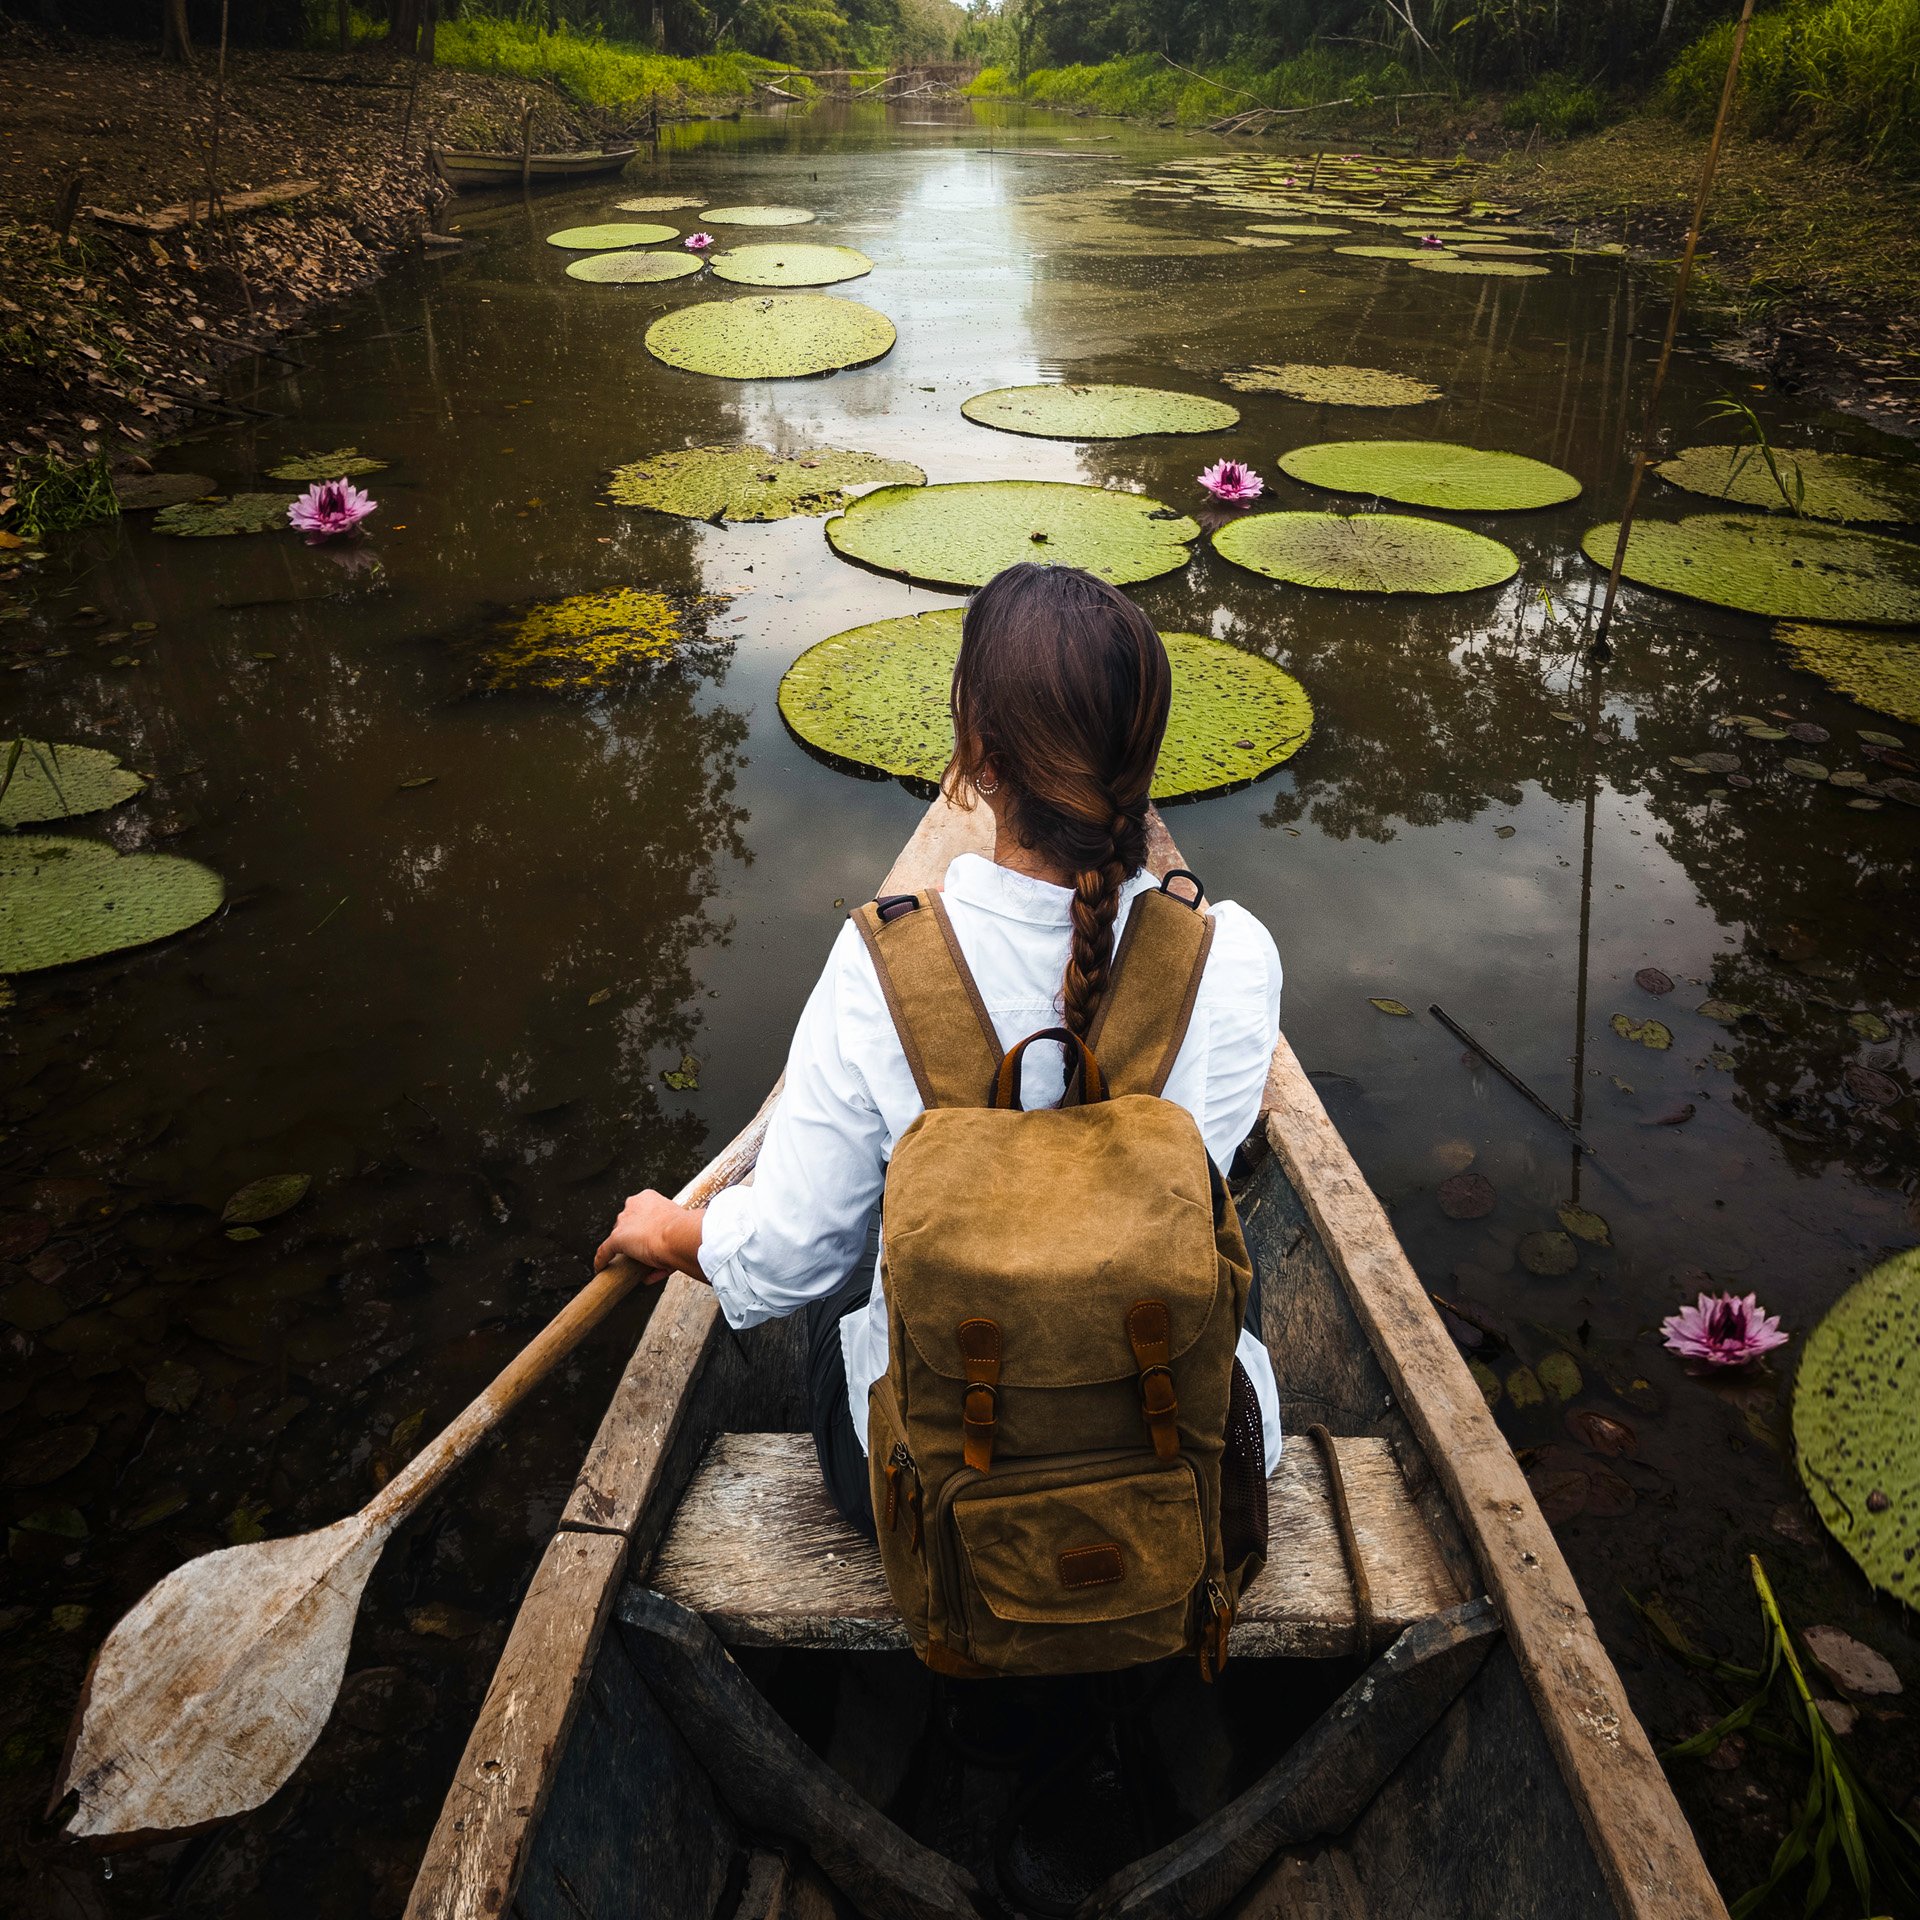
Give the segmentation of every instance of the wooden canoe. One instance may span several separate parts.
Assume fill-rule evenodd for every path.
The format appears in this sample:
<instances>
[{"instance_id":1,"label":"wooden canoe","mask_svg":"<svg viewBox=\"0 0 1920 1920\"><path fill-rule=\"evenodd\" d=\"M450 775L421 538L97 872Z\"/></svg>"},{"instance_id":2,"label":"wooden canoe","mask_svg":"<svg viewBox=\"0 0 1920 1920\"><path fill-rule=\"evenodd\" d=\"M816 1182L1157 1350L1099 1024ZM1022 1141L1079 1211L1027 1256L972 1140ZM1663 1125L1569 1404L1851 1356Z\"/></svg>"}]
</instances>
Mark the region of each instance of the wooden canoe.
<instances>
[{"instance_id":1,"label":"wooden canoe","mask_svg":"<svg viewBox=\"0 0 1920 1920\"><path fill-rule=\"evenodd\" d=\"M1153 1784L1137 1815L1092 1822L1101 1874L1044 1903L1006 1863L1007 1789L954 1727L996 1700L1037 1716L1016 1689L1093 1684L939 1681L907 1653L872 1552L828 1507L812 1459L797 1321L728 1334L708 1289L678 1276L665 1287L532 1581L417 1874L407 1920L958 1920L1049 1911L1088 1920L1361 1919L1726 1920L1721 1899L1524 1477L1364 1180L1283 1037L1238 1198L1263 1276L1262 1327L1276 1363L1288 1438L1271 1486L1273 1552L1234 1629L1235 1657L1212 1689L1178 1661L1129 1709L1057 1692L1037 1715L1130 1732L1106 1745ZM937 883L955 853L982 849L987 816L935 801L880 891ZM716 1164L736 1180L749 1173L778 1089ZM1181 864L1163 826L1153 840L1156 870Z\"/></svg>"},{"instance_id":2,"label":"wooden canoe","mask_svg":"<svg viewBox=\"0 0 1920 1920\"><path fill-rule=\"evenodd\" d=\"M444 149L437 146L429 148L430 161L437 175L456 192L518 185L524 176L532 182L577 181L621 171L639 149L630 144L602 149L560 153L518 153Z\"/></svg>"}]
</instances>

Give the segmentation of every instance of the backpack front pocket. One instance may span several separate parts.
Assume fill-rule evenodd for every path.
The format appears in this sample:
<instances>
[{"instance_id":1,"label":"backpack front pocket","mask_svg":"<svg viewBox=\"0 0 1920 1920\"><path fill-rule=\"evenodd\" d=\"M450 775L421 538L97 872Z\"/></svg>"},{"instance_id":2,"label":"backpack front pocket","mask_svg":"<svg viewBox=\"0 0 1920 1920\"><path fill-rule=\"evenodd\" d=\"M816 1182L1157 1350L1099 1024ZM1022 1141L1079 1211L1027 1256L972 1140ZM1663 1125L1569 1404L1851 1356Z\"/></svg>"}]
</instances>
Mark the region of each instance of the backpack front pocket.
<instances>
[{"instance_id":1,"label":"backpack front pocket","mask_svg":"<svg viewBox=\"0 0 1920 1920\"><path fill-rule=\"evenodd\" d=\"M1117 1668L1178 1653L1189 1644L1192 1594L1206 1576L1206 1545L1198 1482L1185 1459L1161 1466L1148 1456L1125 1456L1104 1473L1085 1459L1056 1467L974 1480L952 1502L953 1559L972 1660L1028 1672L1084 1669L1090 1641L1073 1630L1099 1624L1102 1667Z\"/></svg>"}]
</instances>

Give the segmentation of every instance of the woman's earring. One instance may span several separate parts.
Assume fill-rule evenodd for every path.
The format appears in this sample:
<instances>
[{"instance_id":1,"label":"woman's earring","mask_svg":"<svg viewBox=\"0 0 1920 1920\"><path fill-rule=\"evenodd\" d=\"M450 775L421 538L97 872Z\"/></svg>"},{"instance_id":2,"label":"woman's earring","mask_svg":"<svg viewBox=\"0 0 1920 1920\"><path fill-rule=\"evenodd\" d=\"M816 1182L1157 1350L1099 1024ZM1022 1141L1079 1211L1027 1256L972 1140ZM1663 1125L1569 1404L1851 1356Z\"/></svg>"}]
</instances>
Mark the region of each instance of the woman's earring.
<instances>
[{"instance_id":1,"label":"woman's earring","mask_svg":"<svg viewBox=\"0 0 1920 1920\"><path fill-rule=\"evenodd\" d=\"M997 780L975 780L973 784L977 793L984 797L990 797L997 792L999 784Z\"/></svg>"}]
</instances>

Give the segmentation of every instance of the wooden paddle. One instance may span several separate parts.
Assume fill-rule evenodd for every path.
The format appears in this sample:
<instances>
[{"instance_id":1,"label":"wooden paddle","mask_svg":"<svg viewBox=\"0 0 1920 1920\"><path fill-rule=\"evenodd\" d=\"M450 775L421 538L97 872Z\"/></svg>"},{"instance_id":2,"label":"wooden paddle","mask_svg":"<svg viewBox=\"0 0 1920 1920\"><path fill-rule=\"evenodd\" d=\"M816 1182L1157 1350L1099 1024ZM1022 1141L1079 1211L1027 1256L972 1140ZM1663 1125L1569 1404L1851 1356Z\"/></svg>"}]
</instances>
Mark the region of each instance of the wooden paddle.
<instances>
[{"instance_id":1,"label":"wooden paddle","mask_svg":"<svg viewBox=\"0 0 1920 1920\"><path fill-rule=\"evenodd\" d=\"M120 1621L97 1652L78 1706L54 1803L78 1796L67 1832L76 1837L101 1838L201 1826L260 1806L284 1783L319 1738L338 1694L363 1587L388 1538L478 1444L639 1283L663 1278L618 1258L593 1278L499 1376L358 1513L312 1533L217 1550L187 1562L162 1579ZM749 1127L677 1197L683 1205L700 1206L752 1167L772 1098Z\"/></svg>"}]
</instances>

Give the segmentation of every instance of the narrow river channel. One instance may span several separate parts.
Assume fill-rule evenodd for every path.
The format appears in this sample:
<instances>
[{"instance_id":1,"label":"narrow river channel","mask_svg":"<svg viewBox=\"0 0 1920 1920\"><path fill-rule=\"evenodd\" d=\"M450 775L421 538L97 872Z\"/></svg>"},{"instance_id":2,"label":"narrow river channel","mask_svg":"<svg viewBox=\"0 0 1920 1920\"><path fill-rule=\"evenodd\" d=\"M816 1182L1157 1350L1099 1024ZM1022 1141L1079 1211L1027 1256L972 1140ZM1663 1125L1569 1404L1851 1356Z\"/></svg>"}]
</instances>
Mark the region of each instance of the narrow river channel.
<instances>
[{"instance_id":1,"label":"narrow river channel","mask_svg":"<svg viewBox=\"0 0 1920 1920\"><path fill-rule=\"evenodd\" d=\"M391 464L365 481L380 509L356 544L157 537L143 516L60 544L7 612L6 731L108 746L153 780L139 800L73 830L205 861L227 879L226 911L180 940L15 982L0 1141L8 1560L0 1642L6 1881L33 1915L395 1916L508 1625L646 1306L633 1302L389 1550L368 1591L340 1712L310 1762L263 1811L206 1836L99 1861L65 1847L39 1817L86 1661L110 1623L160 1573L215 1544L317 1526L358 1506L575 1288L624 1193L681 1182L758 1105L845 908L872 890L924 801L814 757L782 725L775 690L802 649L856 623L960 602L839 560L815 518L715 527L606 505L607 470L669 448L737 442L852 447L922 465L932 479L1082 480L1198 509L1197 470L1224 455L1257 467L1280 506L1325 505L1275 464L1306 441L1420 436L1536 455L1576 475L1584 497L1540 512L1453 516L1515 549L1519 576L1482 593L1387 598L1276 586L1210 554L1136 592L1160 628L1213 634L1281 663L1313 699L1312 740L1273 776L1179 809L1174 830L1214 897L1239 899L1273 929L1288 972L1283 1023L1432 1291L1462 1305L1573 1566L1657 1746L1698 1728L1712 1704L1628 1606L1655 1593L1704 1648L1748 1662L1759 1642L1746 1556L1761 1553L1792 1619L1862 1632L1914 1673L1920 1650L1822 1533L1792 1471L1783 1364L1720 1388L1660 1350L1658 1321L1702 1289L1752 1291L1797 1334L1919 1223L1911 1071L1920 991L1920 817L1780 770L1783 754L1860 766L1860 729L1913 735L1791 670L1761 621L1627 588L1611 664L1588 681L1581 626L1600 583L1579 536L1619 512L1666 286L1617 255L1552 253L1540 278L1429 275L1313 240L1243 249L1248 214L1148 200L1124 184L1219 142L1032 113L919 102L680 128L619 183L460 202L462 249L408 265L229 389L259 419L203 434L170 458L239 492L287 455L351 445ZM685 192L693 205L781 201L816 213L804 237L869 253L872 275L834 290L887 314L899 343L877 364L817 380L736 383L663 367L641 345L650 319L713 288L584 285L544 237L636 194ZM700 645L609 693L490 685L501 623L531 604L629 586L702 600ZM961 418L970 394L1045 379L1134 382L1235 399L1240 426L1208 437L1077 443L999 434ZM1727 438L1701 411L1730 391L1787 444L1887 452L1872 430L1766 390L1684 339L1665 403L1675 444ZM1758 1879L1788 1813L1785 1776L1694 1766L1675 1782L1729 1891ZM1414 419L1223 389L1222 370L1275 361L1351 362L1418 375L1444 391ZM1743 789L1683 768L1733 712L1827 729L1825 746L1743 744ZM1436 1002L1583 1129L1599 1168L1426 1012ZM313 1178L301 1205L240 1239L218 1217L244 1183L293 1171ZM1908 1722L1863 1717L1850 1750L1889 1790L1920 1772ZM1569 1273L1536 1275L1518 1249L1575 1205L1606 1222ZM1483 1218L1449 1219L1435 1189L1470 1166L1497 1196ZM1895 1076L1897 1105L1848 1091L1850 1066ZM1665 1051L1616 1033L1615 1014L1671 1028Z\"/></svg>"}]
</instances>

